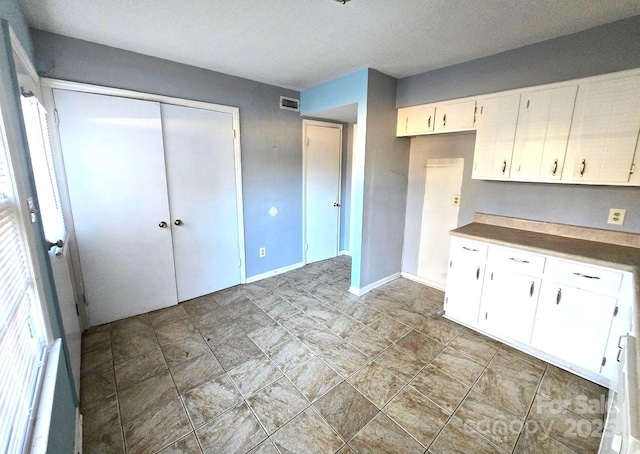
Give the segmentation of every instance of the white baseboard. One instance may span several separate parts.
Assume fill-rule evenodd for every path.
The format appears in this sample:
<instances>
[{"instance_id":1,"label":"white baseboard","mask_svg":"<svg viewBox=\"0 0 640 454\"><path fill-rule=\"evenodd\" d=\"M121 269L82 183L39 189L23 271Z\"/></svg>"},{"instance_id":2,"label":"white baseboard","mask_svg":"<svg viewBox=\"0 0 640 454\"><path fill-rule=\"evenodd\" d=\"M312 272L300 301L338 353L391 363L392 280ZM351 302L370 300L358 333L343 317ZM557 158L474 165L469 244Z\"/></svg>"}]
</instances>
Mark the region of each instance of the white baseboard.
<instances>
[{"instance_id":1,"label":"white baseboard","mask_svg":"<svg viewBox=\"0 0 640 454\"><path fill-rule=\"evenodd\" d=\"M405 278L412 281L420 283L426 286L431 287L445 292L445 285L426 279L417 276L406 272L401 272L401 277Z\"/></svg>"},{"instance_id":2,"label":"white baseboard","mask_svg":"<svg viewBox=\"0 0 640 454\"><path fill-rule=\"evenodd\" d=\"M349 292L357 296L361 296L378 287L401 277L401 273L398 272L386 277L366 286L359 289L354 287L350 287Z\"/></svg>"},{"instance_id":3,"label":"white baseboard","mask_svg":"<svg viewBox=\"0 0 640 454\"><path fill-rule=\"evenodd\" d=\"M74 454L82 454L83 450L82 440L83 426L83 415L80 413L79 408L76 408L76 420L75 435Z\"/></svg>"},{"instance_id":4,"label":"white baseboard","mask_svg":"<svg viewBox=\"0 0 640 454\"><path fill-rule=\"evenodd\" d=\"M299 262L294 264L266 272L256 275L249 277L247 277L246 282L247 284L258 281L264 279L303 267L306 264L303 262Z\"/></svg>"},{"instance_id":5,"label":"white baseboard","mask_svg":"<svg viewBox=\"0 0 640 454\"><path fill-rule=\"evenodd\" d=\"M347 250L341 250L340 252L339 250L339 255L344 255L352 257L351 256L351 252Z\"/></svg>"}]
</instances>

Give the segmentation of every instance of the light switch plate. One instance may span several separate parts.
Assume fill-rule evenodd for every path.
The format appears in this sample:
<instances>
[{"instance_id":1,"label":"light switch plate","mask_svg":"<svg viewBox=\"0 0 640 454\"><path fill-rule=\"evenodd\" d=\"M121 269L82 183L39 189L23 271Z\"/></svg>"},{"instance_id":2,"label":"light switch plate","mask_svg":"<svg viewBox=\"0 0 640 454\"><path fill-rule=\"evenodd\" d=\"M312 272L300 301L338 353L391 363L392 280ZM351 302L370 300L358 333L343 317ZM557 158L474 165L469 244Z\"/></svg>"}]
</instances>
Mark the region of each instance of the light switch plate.
<instances>
[{"instance_id":1,"label":"light switch plate","mask_svg":"<svg viewBox=\"0 0 640 454\"><path fill-rule=\"evenodd\" d=\"M612 208L614 209L610 209L609 215L607 223L609 224L616 225L623 225L626 212L626 209L622 209Z\"/></svg>"}]
</instances>

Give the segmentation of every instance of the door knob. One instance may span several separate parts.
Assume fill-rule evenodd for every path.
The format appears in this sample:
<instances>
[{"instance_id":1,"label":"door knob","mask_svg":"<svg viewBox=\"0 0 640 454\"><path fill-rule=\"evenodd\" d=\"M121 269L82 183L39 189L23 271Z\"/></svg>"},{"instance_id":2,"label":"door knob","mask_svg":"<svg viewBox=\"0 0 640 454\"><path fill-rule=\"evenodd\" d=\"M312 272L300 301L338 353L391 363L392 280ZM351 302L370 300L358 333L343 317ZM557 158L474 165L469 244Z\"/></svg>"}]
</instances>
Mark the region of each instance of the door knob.
<instances>
[{"instance_id":1,"label":"door knob","mask_svg":"<svg viewBox=\"0 0 640 454\"><path fill-rule=\"evenodd\" d=\"M178 219L174 221L174 224L177 226L179 226L183 224L183 222L179 219Z\"/></svg>"},{"instance_id":2,"label":"door knob","mask_svg":"<svg viewBox=\"0 0 640 454\"><path fill-rule=\"evenodd\" d=\"M47 245L49 251L50 250L54 247L63 248L64 246L64 241L61 239L60 239L54 243L49 241L47 241Z\"/></svg>"},{"instance_id":3,"label":"door knob","mask_svg":"<svg viewBox=\"0 0 640 454\"><path fill-rule=\"evenodd\" d=\"M338 207L341 205L337 202L334 202L333 205L334 207Z\"/></svg>"},{"instance_id":4,"label":"door knob","mask_svg":"<svg viewBox=\"0 0 640 454\"><path fill-rule=\"evenodd\" d=\"M158 224L160 228L165 228L167 227L167 223L164 221L162 221Z\"/></svg>"}]
</instances>

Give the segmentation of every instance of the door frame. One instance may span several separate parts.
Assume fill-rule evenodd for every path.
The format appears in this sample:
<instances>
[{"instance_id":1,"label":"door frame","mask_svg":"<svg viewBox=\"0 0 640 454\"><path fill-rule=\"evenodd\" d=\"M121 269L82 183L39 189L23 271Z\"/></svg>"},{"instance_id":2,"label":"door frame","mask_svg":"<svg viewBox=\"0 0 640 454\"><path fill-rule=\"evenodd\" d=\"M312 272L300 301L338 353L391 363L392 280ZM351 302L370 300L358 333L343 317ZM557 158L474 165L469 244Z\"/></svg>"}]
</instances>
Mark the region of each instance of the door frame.
<instances>
[{"instance_id":1,"label":"door frame","mask_svg":"<svg viewBox=\"0 0 640 454\"><path fill-rule=\"evenodd\" d=\"M338 129L340 133L339 171L338 198L338 202L342 208L342 194L341 192L342 172L343 136L343 125L339 123L328 122L308 119L303 119L302 136L302 171L303 175L302 184L302 228L303 232L302 239L303 263L307 265L307 206L306 202L307 190L307 126L313 126L326 127ZM337 253L339 256L341 213L341 208L338 212L337 233Z\"/></svg>"},{"instance_id":2,"label":"door frame","mask_svg":"<svg viewBox=\"0 0 640 454\"><path fill-rule=\"evenodd\" d=\"M79 258L68 189L66 182L66 175L63 162L61 141L59 135L53 90L56 89L127 98L201 109L231 114L233 123L235 172L240 269L240 284L246 283L246 269L243 198L239 112L239 108L217 104L148 93L109 87L48 78L41 78L41 86L45 108L54 114L49 116L49 120L57 123L49 125L52 149L55 163L60 170L57 174L60 196L64 215L69 221L67 237L73 239L71 246L74 259L79 263ZM75 277L77 282L83 283L81 269ZM80 290L84 296L84 287ZM74 274L75 270L79 267L74 267Z\"/></svg>"}]
</instances>

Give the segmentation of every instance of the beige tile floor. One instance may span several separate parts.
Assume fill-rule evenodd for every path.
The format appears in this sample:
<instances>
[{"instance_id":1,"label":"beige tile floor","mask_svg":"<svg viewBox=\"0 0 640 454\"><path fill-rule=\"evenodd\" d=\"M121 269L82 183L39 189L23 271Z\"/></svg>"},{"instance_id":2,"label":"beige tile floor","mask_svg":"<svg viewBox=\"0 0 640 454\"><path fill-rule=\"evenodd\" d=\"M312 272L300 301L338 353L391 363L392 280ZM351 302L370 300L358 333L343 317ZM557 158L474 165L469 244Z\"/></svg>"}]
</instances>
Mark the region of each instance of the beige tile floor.
<instances>
[{"instance_id":1,"label":"beige tile floor","mask_svg":"<svg viewBox=\"0 0 640 454\"><path fill-rule=\"evenodd\" d=\"M350 259L341 256L268 279L202 297L177 306L91 329L83 338L81 409L84 416L84 450L88 453L395 453L596 453L602 428L604 389L440 317L443 293L400 278L358 299L349 294Z\"/></svg>"}]
</instances>

